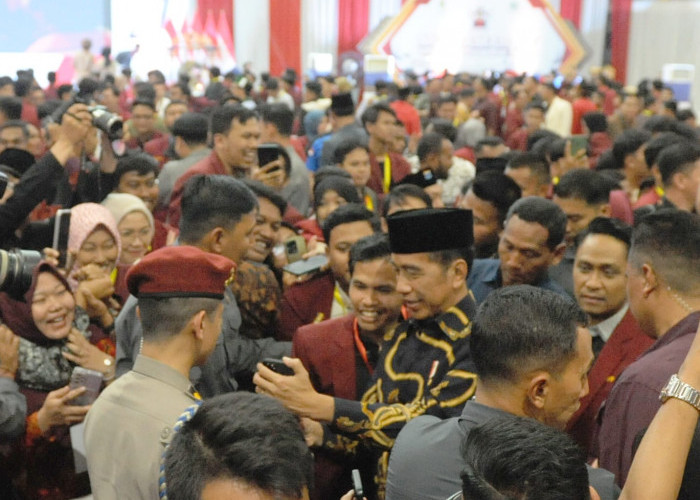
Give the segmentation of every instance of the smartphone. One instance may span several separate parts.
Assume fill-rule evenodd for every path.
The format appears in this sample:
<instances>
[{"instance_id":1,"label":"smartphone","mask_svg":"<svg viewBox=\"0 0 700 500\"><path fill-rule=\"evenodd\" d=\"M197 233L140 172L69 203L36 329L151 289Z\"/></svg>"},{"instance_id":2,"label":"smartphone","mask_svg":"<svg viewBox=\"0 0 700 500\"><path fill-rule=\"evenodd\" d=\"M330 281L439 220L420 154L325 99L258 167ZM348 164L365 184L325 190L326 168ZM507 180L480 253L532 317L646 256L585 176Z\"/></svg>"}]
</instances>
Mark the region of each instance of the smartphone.
<instances>
[{"instance_id":1,"label":"smartphone","mask_svg":"<svg viewBox=\"0 0 700 500\"><path fill-rule=\"evenodd\" d=\"M83 406L90 405L97 399L103 380L103 374L93 370L86 369L77 365L73 370L69 384L71 390L81 387L85 387L86 391L82 394L71 401L71 405Z\"/></svg>"},{"instance_id":2,"label":"smartphone","mask_svg":"<svg viewBox=\"0 0 700 500\"><path fill-rule=\"evenodd\" d=\"M573 135L568 139L571 144L571 155L576 156L579 152L579 151L583 150L587 152L588 148L588 136L584 135Z\"/></svg>"},{"instance_id":3,"label":"smartphone","mask_svg":"<svg viewBox=\"0 0 700 500\"><path fill-rule=\"evenodd\" d=\"M290 264L301 260L303 255L307 252L306 241L302 236L293 236L284 241L284 247L288 262Z\"/></svg>"},{"instance_id":4,"label":"smartphone","mask_svg":"<svg viewBox=\"0 0 700 500\"><path fill-rule=\"evenodd\" d=\"M276 144L262 144L257 148L258 162L258 166L262 168L263 167L271 162L278 160L280 157L280 147ZM269 172L274 172L280 169L280 165L272 168Z\"/></svg>"},{"instance_id":5,"label":"smartphone","mask_svg":"<svg viewBox=\"0 0 700 500\"><path fill-rule=\"evenodd\" d=\"M353 469L351 475L352 473L352 479L354 494L354 500L363 500L364 494L363 487L360 474L358 469Z\"/></svg>"},{"instance_id":6,"label":"smartphone","mask_svg":"<svg viewBox=\"0 0 700 500\"><path fill-rule=\"evenodd\" d=\"M328 257L324 255L317 255L305 260L300 260L291 264L284 266L283 270L297 276L303 275L319 271L324 266L328 263Z\"/></svg>"},{"instance_id":7,"label":"smartphone","mask_svg":"<svg viewBox=\"0 0 700 500\"><path fill-rule=\"evenodd\" d=\"M58 267L65 270L68 256L68 244L71 213L71 209L62 209L57 211L54 222L54 228L52 248L59 252L59 258Z\"/></svg>"},{"instance_id":8,"label":"smartphone","mask_svg":"<svg viewBox=\"0 0 700 500\"><path fill-rule=\"evenodd\" d=\"M274 372L281 375L290 376L294 375L293 369L284 364L284 362L280 359L270 358L266 358L262 360L262 364Z\"/></svg>"}]
</instances>

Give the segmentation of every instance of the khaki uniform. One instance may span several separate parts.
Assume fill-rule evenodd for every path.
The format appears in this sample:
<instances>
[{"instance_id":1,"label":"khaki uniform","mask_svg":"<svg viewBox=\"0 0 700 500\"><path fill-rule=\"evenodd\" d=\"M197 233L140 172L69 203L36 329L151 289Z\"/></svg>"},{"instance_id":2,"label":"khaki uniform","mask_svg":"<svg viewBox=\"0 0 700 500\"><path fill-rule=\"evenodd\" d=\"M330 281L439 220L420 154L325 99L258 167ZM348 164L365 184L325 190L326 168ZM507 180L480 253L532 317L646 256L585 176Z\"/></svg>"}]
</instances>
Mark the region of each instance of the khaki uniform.
<instances>
[{"instance_id":1,"label":"khaki uniform","mask_svg":"<svg viewBox=\"0 0 700 500\"><path fill-rule=\"evenodd\" d=\"M170 442L173 433L172 428L181 413L196 400L191 391L191 382L174 369L153 359L139 355L132 370L107 387L94 404L85 419L85 441L91 486L95 500L107 500L158 499L158 484L160 460L166 444Z\"/></svg>"}]
</instances>

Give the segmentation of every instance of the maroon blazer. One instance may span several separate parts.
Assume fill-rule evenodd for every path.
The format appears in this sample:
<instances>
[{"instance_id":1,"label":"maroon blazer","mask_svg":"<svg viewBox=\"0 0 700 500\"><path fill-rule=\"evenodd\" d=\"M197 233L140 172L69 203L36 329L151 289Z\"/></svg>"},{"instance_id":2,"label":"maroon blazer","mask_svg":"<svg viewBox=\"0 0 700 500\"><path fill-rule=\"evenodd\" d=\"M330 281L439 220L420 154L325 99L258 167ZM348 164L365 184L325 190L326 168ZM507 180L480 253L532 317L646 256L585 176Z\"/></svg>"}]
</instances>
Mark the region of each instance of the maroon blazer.
<instances>
[{"instance_id":1,"label":"maroon blazer","mask_svg":"<svg viewBox=\"0 0 700 500\"><path fill-rule=\"evenodd\" d=\"M357 394L356 381L355 350L353 335L353 323L355 318L353 313L345 316L301 327L293 334L292 355L299 358L309 373L312 384L318 392L350 400L358 400L362 394ZM352 460L324 449L314 450L315 479L314 489L311 493L311 500L325 500L342 496L350 488L349 481L352 464Z\"/></svg>"},{"instance_id":2,"label":"maroon blazer","mask_svg":"<svg viewBox=\"0 0 700 500\"><path fill-rule=\"evenodd\" d=\"M330 271L304 282L292 286L284 291L280 306L280 340L291 340L298 328L325 320L330 318L335 282Z\"/></svg>"},{"instance_id":3,"label":"maroon blazer","mask_svg":"<svg viewBox=\"0 0 700 500\"><path fill-rule=\"evenodd\" d=\"M615 381L623 371L627 367L652 345L655 340L643 333L632 313L628 310L601 351L589 374L589 394L581 400L581 406L568 423L567 430L578 444L593 457L594 453L592 446L596 441L594 434L597 428L596 421L599 410L609 394Z\"/></svg>"},{"instance_id":4,"label":"maroon blazer","mask_svg":"<svg viewBox=\"0 0 700 500\"><path fill-rule=\"evenodd\" d=\"M353 331L354 314L349 314L342 317L300 327L293 336L292 355L300 359L308 371L313 385L318 392L331 395L345 399L357 400L361 394L357 394Z\"/></svg>"},{"instance_id":5,"label":"maroon blazer","mask_svg":"<svg viewBox=\"0 0 700 500\"><path fill-rule=\"evenodd\" d=\"M393 187L405 177L411 173L411 167L407 160L402 156L390 151L389 156L391 164L391 183ZM372 153L370 155L371 175L369 180L367 186L378 194L383 194L383 178L384 176L383 169L380 165L377 157Z\"/></svg>"}]
</instances>

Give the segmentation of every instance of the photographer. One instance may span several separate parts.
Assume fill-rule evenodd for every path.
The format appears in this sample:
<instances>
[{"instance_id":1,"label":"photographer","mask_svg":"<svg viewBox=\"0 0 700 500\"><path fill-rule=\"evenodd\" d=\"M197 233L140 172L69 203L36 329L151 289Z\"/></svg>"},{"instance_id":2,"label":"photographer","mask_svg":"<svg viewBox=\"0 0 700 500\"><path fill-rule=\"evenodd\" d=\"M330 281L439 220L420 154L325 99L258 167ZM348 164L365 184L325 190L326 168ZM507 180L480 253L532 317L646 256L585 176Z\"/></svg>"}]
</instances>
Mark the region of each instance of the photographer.
<instances>
[{"instance_id":1,"label":"photographer","mask_svg":"<svg viewBox=\"0 0 700 500\"><path fill-rule=\"evenodd\" d=\"M84 104L73 104L64 115L61 124L56 131L57 139L46 155L35 164L24 174L15 188L13 195L0 208L0 247L5 248L12 246L16 241L15 231L19 228L36 205L51 195L56 185L64 175L64 168L70 158L80 155L83 149L88 131L92 130L92 117L87 108Z\"/></svg>"}]
</instances>

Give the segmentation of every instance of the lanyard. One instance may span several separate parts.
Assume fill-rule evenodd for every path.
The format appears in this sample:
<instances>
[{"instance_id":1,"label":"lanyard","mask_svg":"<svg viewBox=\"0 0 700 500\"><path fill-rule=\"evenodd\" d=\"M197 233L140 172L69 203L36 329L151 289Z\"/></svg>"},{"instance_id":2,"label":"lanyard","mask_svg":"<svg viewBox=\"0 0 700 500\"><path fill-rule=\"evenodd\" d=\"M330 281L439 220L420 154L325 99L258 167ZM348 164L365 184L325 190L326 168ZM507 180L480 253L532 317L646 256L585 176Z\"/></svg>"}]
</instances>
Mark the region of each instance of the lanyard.
<instances>
[{"instance_id":1,"label":"lanyard","mask_svg":"<svg viewBox=\"0 0 700 500\"><path fill-rule=\"evenodd\" d=\"M360 337L359 330L358 321L356 317L353 322L353 332L355 345L367 368L370 375L373 375L373 367L370 365L367 354L367 351Z\"/></svg>"},{"instance_id":2,"label":"lanyard","mask_svg":"<svg viewBox=\"0 0 700 500\"><path fill-rule=\"evenodd\" d=\"M373 212L374 210L374 205L371 196L367 194L365 194L364 197L364 202L367 209Z\"/></svg>"},{"instance_id":3,"label":"lanyard","mask_svg":"<svg viewBox=\"0 0 700 500\"><path fill-rule=\"evenodd\" d=\"M344 314L347 313L347 307L339 290L337 284L334 290L334 299L341 307Z\"/></svg>"},{"instance_id":4,"label":"lanyard","mask_svg":"<svg viewBox=\"0 0 700 500\"><path fill-rule=\"evenodd\" d=\"M383 174L383 190L385 194L390 192L391 184L391 161L389 155L385 153L384 157Z\"/></svg>"}]
</instances>

